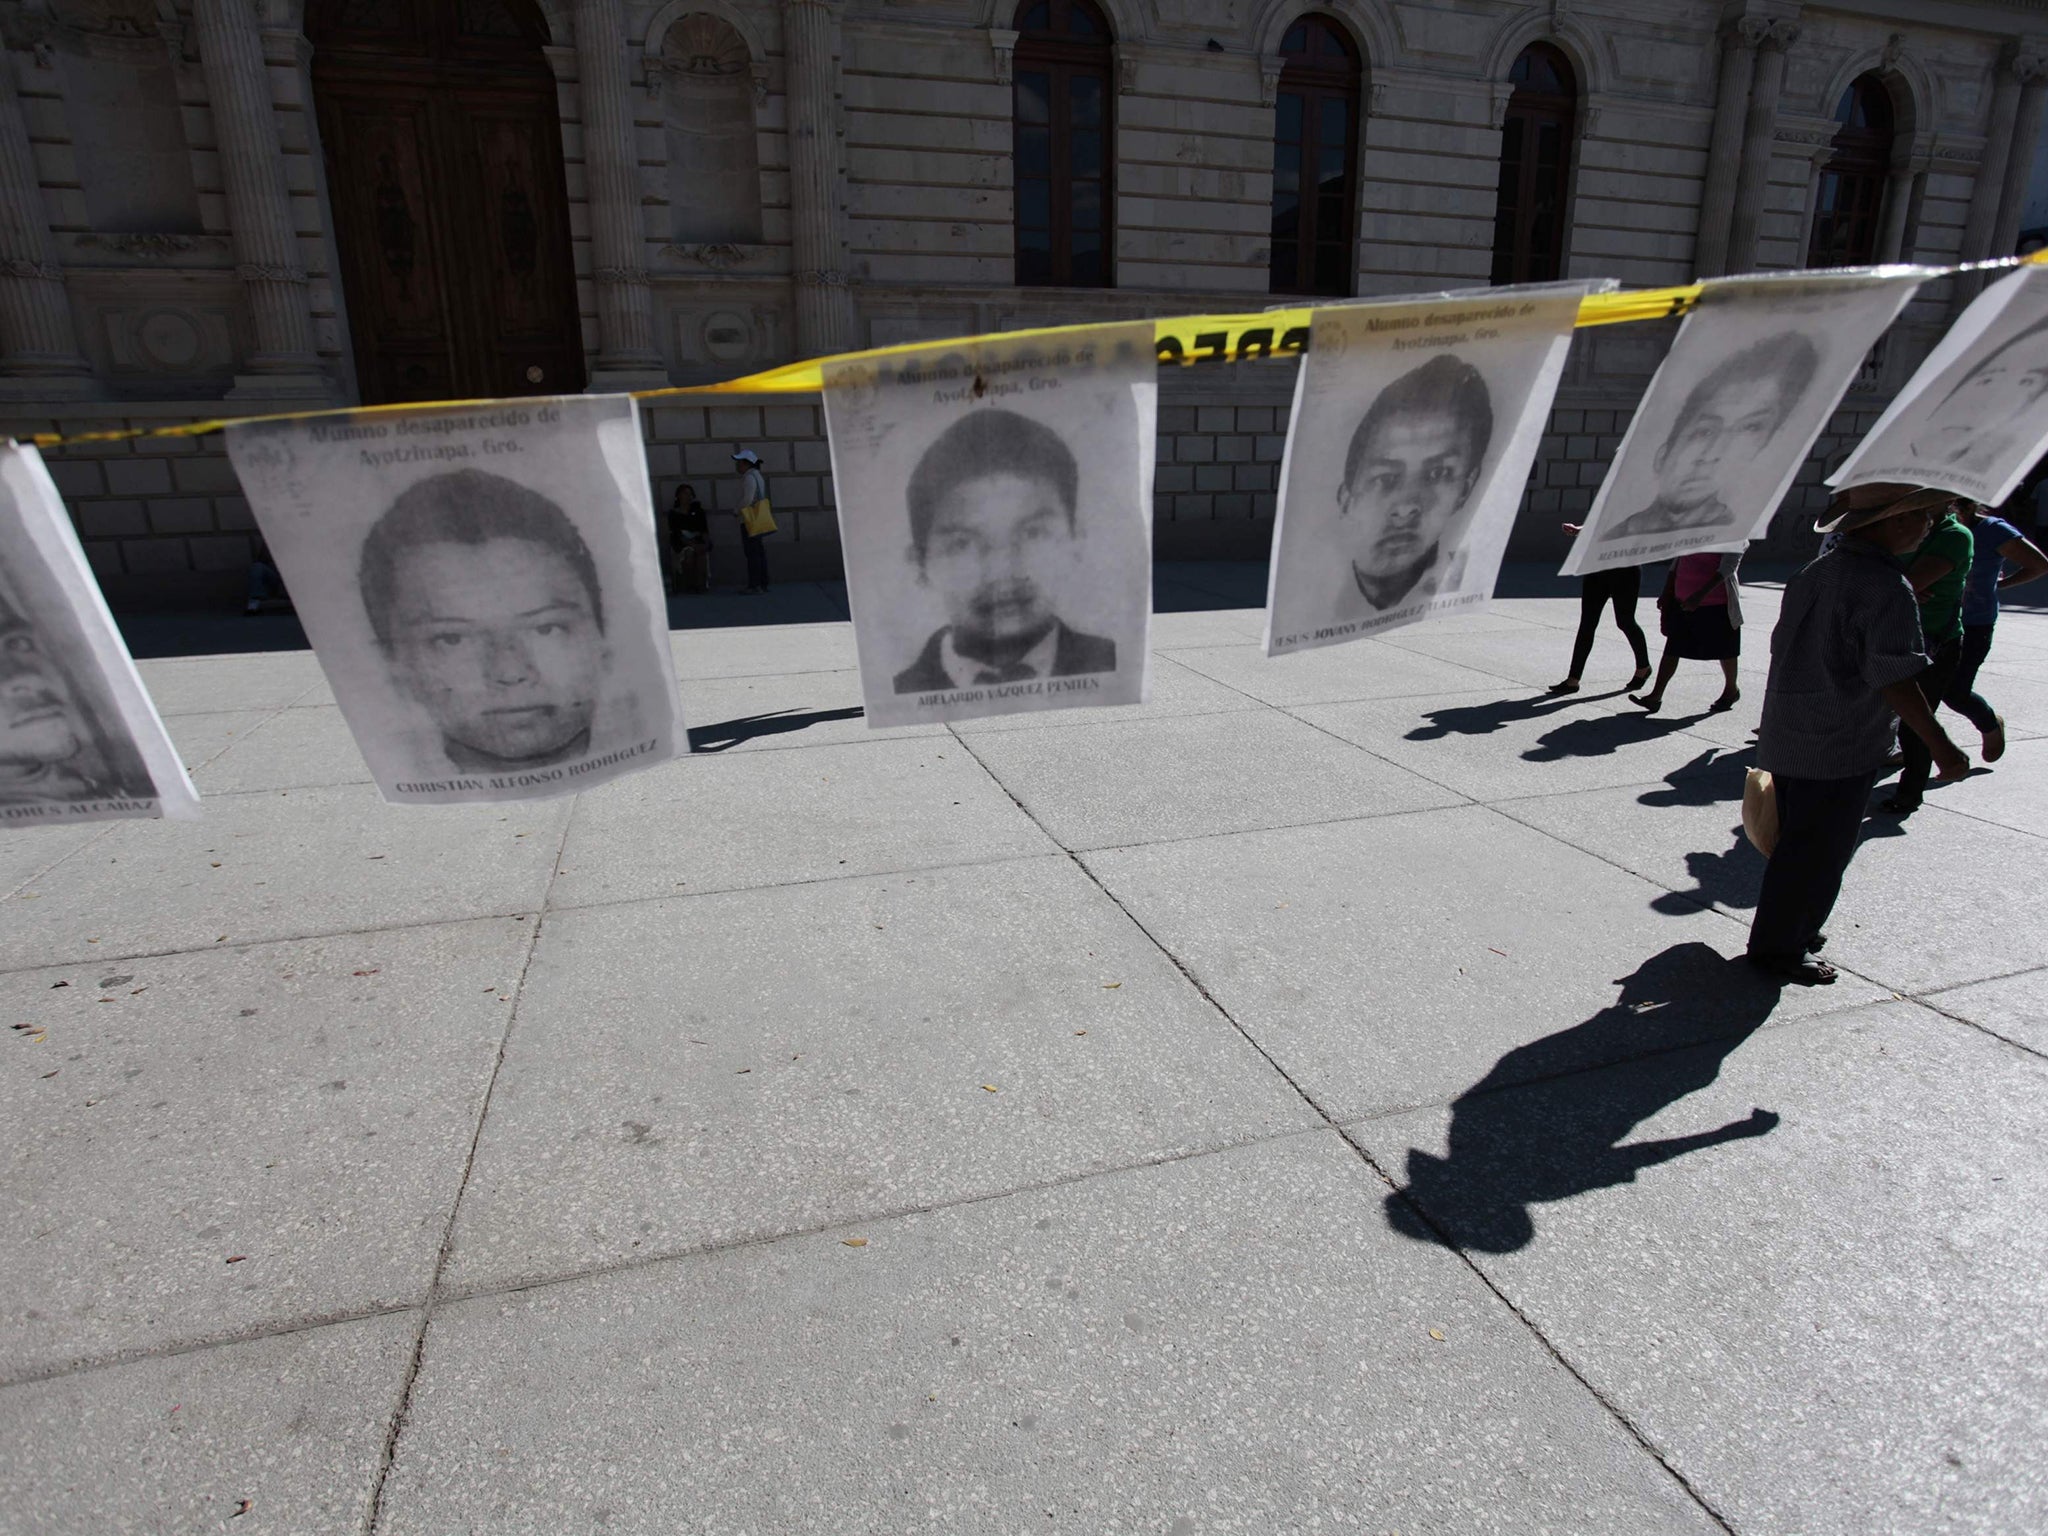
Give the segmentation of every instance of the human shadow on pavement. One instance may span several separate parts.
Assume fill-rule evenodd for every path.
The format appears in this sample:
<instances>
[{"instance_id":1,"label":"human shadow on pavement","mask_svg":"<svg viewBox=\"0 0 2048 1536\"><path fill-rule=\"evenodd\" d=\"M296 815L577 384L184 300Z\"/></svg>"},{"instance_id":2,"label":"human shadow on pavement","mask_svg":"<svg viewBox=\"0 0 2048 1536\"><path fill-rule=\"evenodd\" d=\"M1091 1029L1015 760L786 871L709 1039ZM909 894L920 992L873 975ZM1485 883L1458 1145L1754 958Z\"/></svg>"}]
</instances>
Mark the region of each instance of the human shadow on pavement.
<instances>
[{"instance_id":1,"label":"human shadow on pavement","mask_svg":"<svg viewBox=\"0 0 2048 1536\"><path fill-rule=\"evenodd\" d=\"M1639 1171L1716 1144L1769 1134L1780 1118L1763 1108L1714 1129L1649 1141L1623 1142L1636 1125L1715 1081L1724 1059L1769 1018L1780 993L1739 960L1726 960L1705 944L1689 941L1654 956L1622 981L1618 1001L1579 1024L1510 1051L1453 1103L1446 1158L1410 1149L1405 1183L1384 1201L1388 1225L1411 1239L1490 1253L1509 1253L1527 1246L1536 1231L1529 1207L1632 1181Z\"/></svg>"},{"instance_id":2,"label":"human shadow on pavement","mask_svg":"<svg viewBox=\"0 0 2048 1536\"><path fill-rule=\"evenodd\" d=\"M1640 804L1656 807L1702 807L1725 802L1740 802L1743 796L1747 772L1753 760L1753 748L1735 750L1712 747L1665 775L1666 788L1649 790L1637 797Z\"/></svg>"},{"instance_id":3,"label":"human shadow on pavement","mask_svg":"<svg viewBox=\"0 0 2048 1536\"><path fill-rule=\"evenodd\" d=\"M1490 734L1518 721L1536 719L1565 710L1590 699L1607 698L1613 694L1579 694L1569 695L1541 695L1493 700L1478 704L1445 707L1425 712L1426 723L1410 731L1405 739L1417 741L1437 740L1456 735L1479 735Z\"/></svg>"},{"instance_id":4,"label":"human shadow on pavement","mask_svg":"<svg viewBox=\"0 0 2048 1536\"><path fill-rule=\"evenodd\" d=\"M1687 718L1636 713L1590 715L1570 720L1545 733L1530 749L1520 754L1524 760L1535 762L1559 761L1571 757L1606 756L1626 747L1653 741L1682 730L1691 721Z\"/></svg>"},{"instance_id":5,"label":"human shadow on pavement","mask_svg":"<svg viewBox=\"0 0 2048 1536\"><path fill-rule=\"evenodd\" d=\"M862 706L854 706L835 710L821 711L779 711L739 718L709 726L691 728L688 733L692 752L713 753L727 750L747 740L804 730L812 725L861 718L865 712Z\"/></svg>"}]
</instances>

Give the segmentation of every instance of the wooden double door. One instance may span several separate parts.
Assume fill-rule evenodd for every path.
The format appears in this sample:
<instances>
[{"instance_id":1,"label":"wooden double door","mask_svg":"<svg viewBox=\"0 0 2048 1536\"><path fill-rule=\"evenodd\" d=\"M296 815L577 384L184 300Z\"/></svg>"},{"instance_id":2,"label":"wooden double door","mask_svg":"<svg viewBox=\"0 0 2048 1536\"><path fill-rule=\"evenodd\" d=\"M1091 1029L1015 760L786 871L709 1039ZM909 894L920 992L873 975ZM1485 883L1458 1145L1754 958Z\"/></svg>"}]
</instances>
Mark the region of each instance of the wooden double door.
<instances>
[{"instance_id":1,"label":"wooden double door","mask_svg":"<svg viewBox=\"0 0 2048 1536\"><path fill-rule=\"evenodd\" d=\"M585 386L554 78L541 49L546 34L530 0L318 0L307 9L313 85L360 390L365 403L576 392Z\"/></svg>"}]
</instances>

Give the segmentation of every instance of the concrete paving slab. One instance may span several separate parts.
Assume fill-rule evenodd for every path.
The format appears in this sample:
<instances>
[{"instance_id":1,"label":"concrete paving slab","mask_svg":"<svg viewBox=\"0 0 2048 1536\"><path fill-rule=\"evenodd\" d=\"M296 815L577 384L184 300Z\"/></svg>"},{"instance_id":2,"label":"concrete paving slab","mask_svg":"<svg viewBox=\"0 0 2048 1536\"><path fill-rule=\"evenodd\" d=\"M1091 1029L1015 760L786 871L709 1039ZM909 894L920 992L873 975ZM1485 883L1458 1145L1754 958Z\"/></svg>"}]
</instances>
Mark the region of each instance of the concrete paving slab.
<instances>
[{"instance_id":1,"label":"concrete paving slab","mask_svg":"<svg viewBox=\"0 0 2048 1536\"><path fill-rule=\"evenodd\" d=\"M2036 969L2009 976L1933 993L1925 999L1932 1007L1958 1016L2043 1055L2048 1055L2048 969Z\"/></svg>"},{"instance_id":2,"label":"concrete paving slab","mask_svg":"<svg viewBox=\"0 0 2048 1536\"><path fill-rule=\"evenodd\" d=\"M1688 907L1668 916L1650 910L1651 886L1481 807L1467 807L1378 820L1282 830L1086 855L1090 870L1326 1112L1340 1119L1449 1099L1510 1051L1558 1036L1531 1071L1562 1072L1754 1028L1760 1022L1883 995L1880 989L1847 979L1832 989L1777 991L1738 961L1744 930L1723 916Z\"/></svg>"},{"instance_id":3,"label":"concrete paving slab","mask_svg":"<svg viewBox=\"0 0 2048 1536\"><path fill-rule=\"evenodd\" d=\"M1455 803L1459 797L1402 768L1387 764L1295 719L1270 712L1208 715L975 735L970 745L992 774L1066 848L1099 848L1352 817L1384 815Z\"/></svg>"},{"instance_id":4,"label":"concrete paving slab","mask_svg":"<svg viewBox=\"0 0 2048 1536\"><path fill-rule=\"evenodd\" d=\"M694 751L714 755L735 751L757 751L896 738L946 735L944 725L925 725L873 730L867 725L857 671L689 679L682 685L684 712Z\"/></svg>"},{"instance_id":5,"label":"concrete paving slab","mask_svg":"<svg viewBox=\"0 0 2048 1536\"><path fill-rule=\"evenodd\" d=\"M145 686L161 715L209 714L230 710L270 710L286 707L318 685L324 687L324 678L311 651L144 660L137 663Z\"/></svg>"},{"instance_id":6,"label":"concrete paving slab","mask_svg":"<svg viewBox=\"0 0 2048 1536\"><path fill-rule=\"evenodd\" d=\"M0 1122L10 1127L0 1226L13 1236L0 1252L0 1379L314 1319L423 1303L535 924L499 919L146 959L0 975L0 1013L42 1031L0 1057Z\"/></svg>"},{"instance_id":7,"label":"concrete paving slab","mask_svg":"<svg viewBox=\"0 0 2048 1536\"><path fill-rule=\"evenodd\" d=\"M1914 993L2000 975L2048 961L2048 934L2038 924L2014 923L2013 914L2048 909L2048 860L2035 856L2033 839L2016 847L2017 833L1971 817L1947 814L1934 798L1907 822L1875 815L1865 823L1864 840L1846 879L1829 931L1829 958L1900 992ZM1739 783L1732 773L1661 791L1612 790L1518 800L1500 810L1689 899L1658 899L1660 912L1707 900L1748 924L1764 866L1739 832ZM1722 793L1699 804L1718 785Z\"/></svg>"},{"instance_id":8,"label":"concrete paving slab","mask_svg":"<svg viewBox=\"0 0 2048 1536\"><path fill-rule=\"evenodd\" d=\"M1081 710L1047 710L958 722L952 729L965 737L995 732L1149 719L1261 709L1266 706L1163 655L1153 655L1152 696L1148 703Z\"/></svg>"},{"instance_id":9,"label":"concrete paving slab","mask_svg":"<svg viewBox=\"0 0 2048 1536\"><path fill-rule=\"evenodd\" d=\"M685 679L858 670L851 624L841 622L769 627L743 627L723 629L696 629L672 633L669 641L678 666L678 676Z\"/></svg>"},{"instance_id":10,"label":"concrete paving slab","mask_svg":"<svg viewBox=\"0 0 2048 1536\"><path fill-rule=\"evenodd\" d=\"M188 773L196 777L204 766L240 742L279 712L275 708L176 715L165 717L166 728Z\"/></svg>"},{"instance_id":11,"label":"concrete paving slab","mask_svg":"<svg viewBox=\"0 0 2048 1536\"><path fill-rule=\"evenodd\" d=\"M1493 680L1496 687L1505 682L1539 690L1562 678L1570 665L1571 636L1532 626L1525 630L1478 634L1446 632L1426 623L1394 632L1378 642L1388 647L1457 667L1466 674L1477 673ZM1601 678L1620 671L1625 682L1625 661L1594 675ZM1653 661L1658 648L1652 636Z\"/></svg>"},{"instance_id":12,"label":"concrete paving slab","mask_svg":"<svg viewBox=\"0 0 2048 1536\"><path fill-rule=\"evenodd\" d=\"M1290 712L1313 725L1463 794L1483 801L1549 791L1648 783L1704 770L1720 752L1714 744L1686 732L1680 722L1645 716L1622 701L1578 698L1561 700L1519 693L1496 698L1464 694L1443 703L1403 699L1301 707Z\"/></svg>"},{"instance_id":13,"label":"concrete paving slab","mask_svg":"<svg viewBox=\"0 0 2048 1536\"><path fill-rule=\"evenodd\" d=\"M198 822L125 822L0 903L0 970L290 938L534 911L540 906L570 807L566 799L501 806L403 807L384 804L369 785L216 797Z\"/></svg>"},{"instance_id":14,"label":"concrete paving slab","mask_svg":"<svg viewBox=\"0 0 2048 1536\"><path fill-rule=\"evenodd\" d=\"M1499 679L1371 640L1268 658L1255 647L1192 648L1173 652L1176 661L1256 699L1281 707L1369 698L1426 696L1499 688Z\"/></svg>"},{"instance_id":15,"label":"concrete paving slab","mask_svg":"<svg viewBox=\"0 0 2048 1536\"><path fill-rule=\"evenodd\" d=\"M1152 616L1151 641L1155 652L1195 646L1258 643L1263 633L1264 617L1263 608L1196 608L1185 611L1156 611Z\"/></svg>"},{"instance_id":16,"label":"concrete paving slab","mask_svg":"<svg viewBox=\"0 0 2048 1536\"><path fill-rule=\"evenodd\" d=\"M1965 816L1995 823L2040 838L2048 838L2048 739L2011 740L2001 761L1957 784L1930 787L1926 803ZM1958 734L1966 752L1973 746L1966 727ZM2048 862L2048 846L2039 850L2040 859Z\"/></svg>"},{"instance_id":17,"label":"concrete paving slab","mask_svg":"<svg viewBox=\"0 0 2048 1536\"><path fill-rule=\"evenodd\" d=\"M1410 1149L1421 1149L1419 1198L1448 1225L1507 1237L1498 1212L1535 1197L1533 1238L1501 1252L1471 1249L1482 1269L1605 1398L1633 1421L1733 1530L1839 1536L1936 1531L1998 1535L2048 1526L2048 1488L2038 1456L2040 1399L2048 1371L2048 1168L2035 1152L2048 1138L2048 1063L1911 1005L1886 1004L1758 1033L1720 1060L1663 1059L1356 1127L1375 1159L1409 1180Z\"/></svg>"},{"instance_id":18,"label":"concrete paving slab","mask_svg":"<svg viewBox=\"0 0 2048 1536\"><path fill-rule=\"evenodd\" d=\"M1715 1524L1460 1263L1388 1234L1377 1208L1384 1187L1327 1132L988 1201L448 1307L434 1320L382 1508L387 1536L486 1526L495 1531L670 1530L684 1516L692 1532L940 1533L1058 1532L1262 1533L1332 1528L1447 1536L1488 1532L1709 1533ZM496 1410L487 1431L475 1423L479 1403Z\"/></svg>"},{"instance_id":19,"label":"concrete paving slab","mask_svg":"<svg viewBox=\"0 0 2048 1536\"><path fill-rule=\"evenodd\" d=\"M1015 1189L1313 1125L1317 1117L1070 860L1058 856L987 867L688 898L548 916L457 1225L449 1283L492 1286Z\"/></svg>"},{"instance_id":20,"label":"concrete paving slab","mask_svg":"<svg viewBox=\"0 0 2048 1536\"><path fill-rule=\"evenodd\" d=\"M13 827L0 832L0 895L11 893L79 851L109 831L109 823Z\"/></svg>"},{"instance_id":21,"label":"concrete paving slab","mask_svg":"<svg viewBox=\"0 0 2048 1536\"><path fill-rule=\"evenodd\" d=\"M106 1536L110 1533L223 1531L239 1536L291 1536L362 1529L416 1335L417 1319L410 1314L375 1318L0 1389L0 1429L11 1449L0 1461L0 1503L9 1529L39 1536Z\"/></svg>"},{"instance_id":22,"label":"concrete paving slab","mask_svg":"<svg viewBox=\"0 0 2048 1536\"><path fill-rule=\"evenodd\" d=\"M330 706L285 709L263 717L259 728L238 736L193 776L203 796L248 792L285 790L372 782L366 763L338 707Z\"/></svg>"},{"instance_id":23,"label":"concrete paving slab","mask_svg":"<svg viewBox=\"0 0 2048 1536\"><path fill-rule=\"evenodd\" d=\"M744 889L857 875L1007 859L1049 852L1052 844L957 740L945 735L735 756L700 755L583 792L549 900L562 907L725 889Z\"/></svg>"}]
</instances>

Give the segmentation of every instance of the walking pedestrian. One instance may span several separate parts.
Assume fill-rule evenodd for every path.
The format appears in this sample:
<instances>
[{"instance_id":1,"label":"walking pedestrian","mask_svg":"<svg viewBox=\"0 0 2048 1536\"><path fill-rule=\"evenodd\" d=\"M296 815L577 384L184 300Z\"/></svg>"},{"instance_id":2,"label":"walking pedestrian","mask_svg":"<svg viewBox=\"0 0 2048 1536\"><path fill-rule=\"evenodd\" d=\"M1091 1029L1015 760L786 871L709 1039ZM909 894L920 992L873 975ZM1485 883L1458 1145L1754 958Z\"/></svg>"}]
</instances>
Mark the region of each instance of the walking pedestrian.
<instances>
[{"instance_id":1,"label":"walking pedestrian","mask_svg":"<svg viewBox=\"0 0 2048 1536\"><path fill-rule=\"evenodd\" d=\"M770 585L764 542L775 527L768 505L768 493L759 458L752 449L739 449L732 454L741 482L738 512L747 576L746 595L766 594Z\"/></svg>"},{"instance_id":2,"label":"walking pedestrian","mask_svg":"<svg viewBox=\"0 0 2048 1536\"><path fill-rule=\"evenodd\" d=\"M708 591L711 544L708 512L696 496L693 485L685 483L677 487L667 518L673 562L673 589L690 595Z\"/></svg>"},{"instance_id":3,"label":"walking pedestrian","mask_svg":"<svg viewBox=\"0 0 2048 1536\"><path fill-rule=\"evenodd\" d=\"M1945 781L1965 776L1969 763L1944 732L1914 680L1927 666L1916 599L1905 574L1905 561L1921 544L1950 493L1897 483L1872 483L1838 493L1818 530L1845 535L1788 582L1771 644L1771 662L1759 733L1757 765L1772 775L1779 831L1765 870L1747 948L1749 963L1778 980L1806 985L1832 983L1835 969L1813 958L1826 944L1825 926L1859 841L1861 824L1896 722L1929 753Z\"/></svg>"},{"instance_id":4,"label":"walking pedestrian","mask_svg":"<svg viewBox=\"0 0 2048 1536\"><path fill-rule=\"evenodd\" d=\"M2003 719L1976 689L1976 677L1992 646L2002 590L2048 575L2048 556L2015 526L1974 502L1959 502L1962 519L1971 530L1973 553L1962 602L1962 642L1957 670L1942 701L1970 721L1982 736L1982 761L1998 762L2006 748ZM2007 562L2016 568L2007 572Z\"/></svg>"},{"instance_id":5,"label":"walking pedestrian","mask_svg":"<svg viewBox=\"0 0 2048 1536\"><path fill-rule=\"evenodd\" d=\"M1584 668L1594 643L1600 618L1611 601L1616 625L1631 647L1637 667L1626 687L1629 692L1641 688L1651 675L1647 644L1642 630L1635 617L1640 590L1641 567L1630 566L1588 573L1581 581L1581 612L1568 675L1546 691L1551 694L1575 694L1581 687ZM1580 525L1567 522L1561 524L1566 535L1576 536L1581 530Z\"/></svg>"},{"instance_id":6,"label":"walking pedestrian","mask_svg":"<svg viewBox=\"0 0 2048 1536\"><path fill-rule=\"evenodd\" d=\"M1658 712L1681 659L1719 661L1724 679L1722 692L1709 707L1712 712L1729 710L1740 698L1737 669L1740 648L1739 553L1723 554L1684 554L1674 562L1659 600L1660 624L1666 643L1652 688L1632 700L1650 713Z\"/></svg>"},{"instance_id":7,"label":"walking pedestrian","mask_svg":"<svg viewBox=\"0 0 2048 1536\"><path fill-rule=\"evenodd\" d=\"M1952 497L1936 511L1933 526L1904 573L1918 598L1922 633L1930 663L1916 681L1930 711L1937 709L1950 688L1961 662L1963 594L1974 552L1974 541L1968 528L1956 514L1959 499ZM1926 744L1911 733L1901 733L1902 766L1894 792L1880 803L1882 811L1903 817L1919 809L1933 764Z\"/></svg>"}]
</instances>

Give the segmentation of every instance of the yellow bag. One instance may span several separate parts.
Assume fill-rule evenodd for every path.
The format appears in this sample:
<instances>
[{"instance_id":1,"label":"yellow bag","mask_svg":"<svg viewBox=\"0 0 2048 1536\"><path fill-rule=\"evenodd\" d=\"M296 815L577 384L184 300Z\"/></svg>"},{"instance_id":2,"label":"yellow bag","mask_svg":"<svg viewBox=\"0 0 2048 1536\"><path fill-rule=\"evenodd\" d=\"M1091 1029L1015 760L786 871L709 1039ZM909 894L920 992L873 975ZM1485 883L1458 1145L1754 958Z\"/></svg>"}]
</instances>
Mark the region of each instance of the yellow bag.
<instances>
[{"instance_id":1,"label":"yellow bag","mask_svg":"<svg viewBox=\"0 0 2048 1536\"><path fill-rule=\"evenodd\" d=\"M740 516L744 532L749 536L760 536L777 532L777 525L773 517L770 501L764 497L741 508Z\"/></svg>"},{"instance_id":2,"label":"yellow bag","mask_svg":"<svg viewBox=\"0 0 2048 1536\"><path fill-rule=\"evenodd\" d=\"M1766 770L1751 767L1746 774L1742 805L1742 823L1744 832L1751 844L1767 859L1772 856L1779 837L1778 807L1772 775Z\"/></svg>"}]
</instances>

